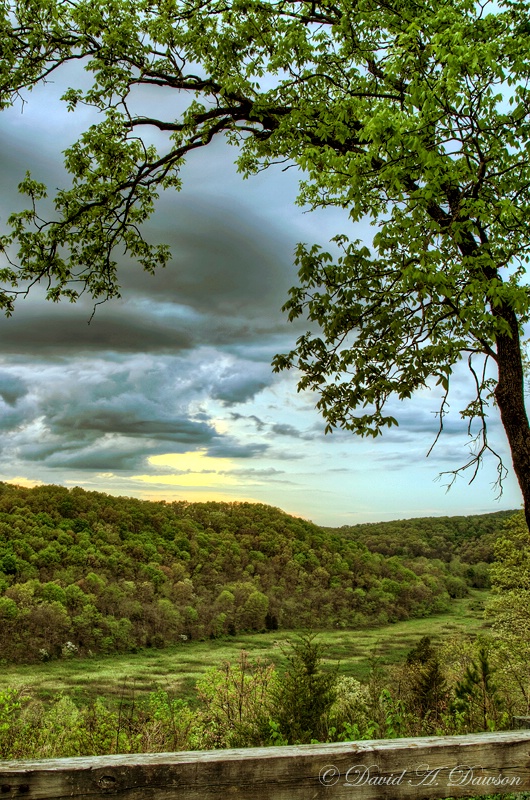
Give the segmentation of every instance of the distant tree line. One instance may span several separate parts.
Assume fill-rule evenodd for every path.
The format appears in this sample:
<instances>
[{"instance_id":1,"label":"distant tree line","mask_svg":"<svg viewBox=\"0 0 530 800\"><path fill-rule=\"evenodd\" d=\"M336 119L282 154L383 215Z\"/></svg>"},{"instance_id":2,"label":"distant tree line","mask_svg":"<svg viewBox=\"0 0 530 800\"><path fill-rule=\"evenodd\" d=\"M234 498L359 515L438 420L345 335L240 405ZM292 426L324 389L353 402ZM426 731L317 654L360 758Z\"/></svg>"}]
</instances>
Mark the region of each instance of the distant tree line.
<instances>
[{"instance_id":1,"label":"distant tree line","mask_svg":"<svg viewBox=\"0 0 530 800\"><path fill-rule=\"evenodd\" d=\"M413 533L419 544L397 554L383 534L351 536L354 529L327 530L266 505L242 503L151 502L47 485L29 489L0 483L0 658L13 662L129 651L144 647L159 647L193 638L219 637L243 632L305 627L359 627L424 616L448 609L451 599L465 595L469 586L486 587L490 539L500 519L471 517L467 533L463 522L457 544L440 529L439 546L427 556L421 537ZM476 562L484 539L484 560Z\"/></svg>"},{"instance_id":2,"label":"distant tree line","mask_svg":"<svg viewBox=\"0 0 530 800\"><path fill-rule=\"evenodd\" d=\"M422 557L450 562L457 559L469 565L476 565L480 563L491 563L495 557L495 543L506 521L517 514L517 510L506 510L482 515L426 517L384 522L368 523L324 529L338 533L363 543L372 551L388 556L398 555L408 559Z\"/></svg>"}]
</instances>

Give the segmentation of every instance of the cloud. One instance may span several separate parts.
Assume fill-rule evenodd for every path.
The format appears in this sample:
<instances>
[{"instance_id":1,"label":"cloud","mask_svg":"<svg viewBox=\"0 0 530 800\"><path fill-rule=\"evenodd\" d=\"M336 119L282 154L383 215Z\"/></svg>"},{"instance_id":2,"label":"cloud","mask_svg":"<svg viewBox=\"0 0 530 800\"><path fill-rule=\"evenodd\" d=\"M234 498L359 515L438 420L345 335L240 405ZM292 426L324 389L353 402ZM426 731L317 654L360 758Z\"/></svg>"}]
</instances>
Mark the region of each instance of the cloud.
<instances>
[{"instance_id":1,"label":"cloud","mask_svg":"<svg viewBox=\"0 0 530 800\"><path fill-rule=\"evenodd\" d=\"M236 362L225 368L217 375L216 380L211 392L211 397L220 401L227 406L243 403L252 398L268 386L271 382L271 370L263 365L250 362L241 363Z\"/></svg>"},{"instance_id":2,"label":"cloud","mask_svg":"<svg viewBox=\"0 0 530 800\"><path fill-rule=\"evenodd\" d=\"M118 272L122 298L99 306L90 324L93 305L88 297L75 304L47 302L38 288L32 289L27 299L19 298L13 318L0 317L1 351L6 354L51 358L101 352L135 352L172 353L189 351L197 347L259 347L262 351L261 359L269 363L275 353L295 340L296 330L280 310L296 277L292 261L293 243L279 230L274 230L240 201L185 192L164 192L157 204L157 214L144 226L147 240L169 243L173 256L167 268L150 275L117 252ZM12 186L13 192L5 189L0 199L0 225L21 201L14 189L30 163L36 177L43 178L53 186L64 183L63 169L54 160L58 153L57 141L44 138L39 152L20 142L7 127L0 142L10 157L2 160L4 187Z\"/></svg>"},{"instance_id":3,"label":"cloud","mask_svg":"<svg viewBox=\"0 0 530 800\"><path fill-rule=\"evenodd\" d=\"M229 416L231 420L237 421L242 420L247 420L251 421L259 432L263 431L265 427L265 422L257 416L253 414L247 415L235 412L231 412Z\"/></svg>"},{"instance_id":4,"label":"cloud","mask_svg":"<svg viewBox=\"0 0 530 800\"><path fill-rule=\"evenodd\" d=\"M291 424L283 423L276 423L271 426L271 432L279 436L284 436L306 440L311 440L315 438L312 434L303 432Z\"/></svg>"},{"instance_id":5,"label":"cloud","mask_svg":"<svg viewBox=\"0 0 530 800\"><path fill-rule=\"evenodd\" d=\"M270 467L261 469L254 468L244 469L237 469L231 470L228 474L246 477L253 477L268 478L286 474L284 470L280 470Z\"/></svg>"},{"instance_id":6,"label":"cloud","mask_svg":"<svg viewBox=\"0 0 530 800\"><path fill-rule=\"evenodd\" d=\"M152 276L122 258L119 268L122 298L99 306L89 326L93 305L87 297L75 305L47 303L38 287L17 305L13 318L0 318L0 342L5 365L0 384L9 407L3 417L4 431L3 456L14 462L67 473L77 470L112 474L131 472L149 466L149 456L204 450L209 459L257 459L269 453L272 446L259 435L272 428L258 414L238 412L278 380L269 366L274 353L289 347L297 333L280 309L296 277L292 261L293 242L286 233L286 226L276 228L234 195L216 197L211 183L209 197L186 189L180 194L164 192L157 203L157 213L145 227L146 238L171 245L173 257L168 267ZM39 115L33 107L24 121L10 114L3 136L3 152L11 154L3 173L4 185L15 185L30 165L35 178L47 182L50 187L64 185L65 175L56 153L74 139L86 122L64 118L66 127L44 132L38 152L29 133ZM26 200L6 191L0 199L0 214L3 219ZM229 420L247 419L255 431L225 427L218 407L231 409Z\"/></svg>"},{"instance_id":7,"label":"cloud","mask_svg":"<svg viewBox=\"0 0 530 800\"><path fill-rule=\"evenodd\" d=\"M23 464L31 462L55 469L78 469L108 471L138 470L148 456L170 451L175 453L207 448L211 457L253 458L268 450L268 444L238 438L230 432L223 432L204 403L216 397L222 402L245 401L259 390L264 382L256 379L263 367L257 364L253 376L244 376L253 370L251 365L238 363L236 359L209 350L194 352L185 356L161 356L154 361L145 354L78 359L59 364L40 362L4 366L2 384L10 400L19 400L14 407L7 406L1 418L3 429L3 458ZM214 359L217 367L210 367Z\"/></svg>"},{"instance_id":8,"label":"cloud","mask_svg":"<svg viewBox=\"0 0 530 800\"><path fill-rule=\"evenodd\" d=\"M135 407L134 403L141 400L137 397L132 397L122 410L118 408L110 408L104 405L93 409L74 409L63 414L57 411L47 416L49 428L53 433L64 435L70 432L85 434L115 434L144 439L153 439L168 442L174 441L189 445L199 445L210 441L215 435L215 429L206 423L182 417L168 415L161 418L161 413L158 408L153 411L159 415L158 419L150 418L149 411L145 411L140 407Z\"/></svg>"},{"instance_id":9,"label":"cloud","mask_svg":"<svg viewBox=\"0 0 530 800\"><path fill-rule=\"evenodd\" d=\"M75 358L82 354L92 353L97 354L105 351L118 352L177 352L190 350L194 344L191 332L187 330L184 322L177 320L175 326L171 326L171 320L158 318L154 308L147 314L131 307L125 308L116 304L100 310L89 325L92 308L86 303L76 306L61 304L46 304L46 301L34 302L30 300L19 304L12 318L0 317L0 328L1 352L7 355L28 355L52 358L63 355L69 355Z\"/></svg>"},{"instance_id":10,"label":"cloud","mask_svg":"<svg viewBox=\"0 0 530 800\"><path fill-rule=\"evenodd\" d=\"M69 452L61 451L53 451L46 460L46 466L53 469L57 469L99 471L103 470L112 472L129 471L137 469L145 464L146 459L145 448L137 445L127 448L127 444L116 440L98 443L91 448L84 450L83 448L73 449Z\"/></svg>"},{"instance_id":11,"label":"cloud","mask_svg":"<svg viewBox=\"0 0 530 800\"><path fill-rule=\"evenodd\" d=\"M130 268L123 274L123 284L127 291L139 296L148 296L153 300L179 303L205 315L223 318L239 318L271 325L270 313L286 324L280 308L295 277L292 261L292 242L286 240L282 233L264 227L262 220L246 206L232 199L200 196L185 190L181 195L165 194L158 205L157 214L149 226L157 240L165 240L172 247L172 260L165 270L154 277L138 269Z\"/></svg>"},{"instance_id":12,"label":"cloud","mask_svg":"<svg viewBox=\"0 0 530 800\"><path fill-rule=\"evenodd\" d=\"M265 484L276 483L283 485L295 485L295 481L289 480L285 477L287 473L285 471L270 467L261 469L257 468L241 469L233 469L225 475L235 477L242 479L246 482Z\"/></svg>"},{"instance_id":13,"label":"cloud","mask_svg":"<svg viewBox=\"0 0 530 800\"><path fill-rule=\"evenodd\" d=\"M26 395L28 391L26 384L18 377L8 372L0 372L0 395L6 404L10 406L15 406L18 400Z\"/></svg>"},{"instance_id":14,"label":"cloud","mask_svg":"<svg viewBox=\"0 0 530 800\"><path fill-rule=\"evenodd\" d=\"M265 454L269 449L269 445L264 443L250 442L246 443L238 442L233 439L224 437L212 444L208 448L208 454L213 457L230 458L254 458Z\"/></svg>"}]
</instances>

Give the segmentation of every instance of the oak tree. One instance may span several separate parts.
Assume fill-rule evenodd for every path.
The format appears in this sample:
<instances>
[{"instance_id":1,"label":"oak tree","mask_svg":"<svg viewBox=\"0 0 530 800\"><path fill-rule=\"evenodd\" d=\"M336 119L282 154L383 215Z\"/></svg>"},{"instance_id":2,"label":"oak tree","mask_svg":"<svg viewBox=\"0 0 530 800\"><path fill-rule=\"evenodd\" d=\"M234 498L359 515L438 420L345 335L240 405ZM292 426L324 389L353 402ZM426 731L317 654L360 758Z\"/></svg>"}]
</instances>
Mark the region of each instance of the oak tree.
<instances>
[{"instance_id":1,"label":"oak tree","mask_svg":"<svg viewBox=\"0 0 530 800\"><path fill-rule=\"evenodd\" d=\"M530 520L530 431L524 403L524 361L520 335L528 316L530 297L525 275L530 239L528 222L530 198L529 8L523 0L58 0L2 0L0 102L5 108L71 61L85 63L88 82L68 89L63 98L72 111L84 103L96 108L101 116L64 154L72 184L56 193L54 219L43 218L38 208L46 188L28 175L19 188L30 198L26 212L13 214L1 243L6 260L0 272L2 307L11 314L16 296L36 282L45 282L48 299L76 298L85 290L98 302L118 294L117 255L125 252L150 271L168 262L169 248L146 241L141 226L153 211L158 191L180 187L179 171L185 158L221 136L238 148L237 166L247 176L279 162L300 169L300 202L314 208L331 205L346 209L353 223L371 220L374 234L371 242L351 241L340 233L330 254L306 244L298 247L299 282L285 305L291 319L304 317L314 324L289 353L275 358L275 369L296 367L300 372L299 388L315 390L329 430L337 425L362 435L375 435L398 422L386 409L391 396L404 400L423 387L438 383L444 393L438 417L442 429L453 370L467 359L474 386L473 397L461 415L475 425L476 447L464 468L474 474L490 445L486 427L488 405L497 404ZM137 114L138 89L168 90L158 116ZM147 129L158 129L166 143L158 149L147 143Z\"/></svg>"}]
</instances>

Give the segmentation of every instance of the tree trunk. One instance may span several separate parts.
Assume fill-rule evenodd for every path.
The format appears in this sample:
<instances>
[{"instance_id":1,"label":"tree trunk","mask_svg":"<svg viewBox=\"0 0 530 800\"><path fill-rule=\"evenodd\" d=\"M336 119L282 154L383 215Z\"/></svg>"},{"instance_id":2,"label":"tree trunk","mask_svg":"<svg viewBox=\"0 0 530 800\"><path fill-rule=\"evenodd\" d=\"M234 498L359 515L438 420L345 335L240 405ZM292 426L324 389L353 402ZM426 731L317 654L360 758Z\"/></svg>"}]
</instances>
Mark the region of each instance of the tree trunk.
<instances>
[{"instance_id":1,"label":"tree trunk","mask_svg":"<svg viewBox=\"0 0 530 800\"><path fill-rule=\"evenodd\" d=\"M497 336L498 383L494 393L500 412L501 420L507 436L511 452L514 470L522 492L527 525L530 530L530 427L525 407L524 396L524 376L518 322L515 314L511 308L504 307L499 310L499 315L507 321L512 335L504 334Z\"/></svg>"}]
</instances>

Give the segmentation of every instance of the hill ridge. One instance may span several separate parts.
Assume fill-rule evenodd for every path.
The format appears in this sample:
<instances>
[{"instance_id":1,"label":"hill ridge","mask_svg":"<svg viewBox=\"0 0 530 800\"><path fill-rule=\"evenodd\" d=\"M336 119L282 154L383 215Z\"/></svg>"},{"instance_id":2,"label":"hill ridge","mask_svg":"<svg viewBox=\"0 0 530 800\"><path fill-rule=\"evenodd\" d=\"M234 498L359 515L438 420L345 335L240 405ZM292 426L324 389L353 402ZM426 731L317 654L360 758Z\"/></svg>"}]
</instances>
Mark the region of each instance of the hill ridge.
<instances>
[{"instance_id":1,"label":"hill ridge","mask_svg":"<svg viewBox=\"0 0 530 800\"><path fill-rule=\"evenodd\" d=\"M192 638L220 637L239 632L287 627L361 627L440 612L448 608L452 598L464 595L470 586L487 583L487 564L464 562L454 553L430 561L422 555L378 553L343 529L326 529L267 504L178 501L171 503L114 496L88 490L49 485L26 488L0 483L0 646L7 661L28 661L101 652L122 652L145 646L158 647ZM472 541L475 546L482 541L475 525ZM433 545L428 536L418 539L423 547Z\"/></svg>"}]
</instances>

